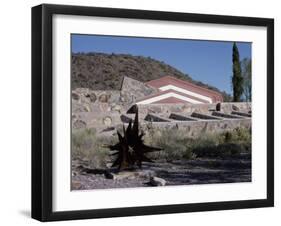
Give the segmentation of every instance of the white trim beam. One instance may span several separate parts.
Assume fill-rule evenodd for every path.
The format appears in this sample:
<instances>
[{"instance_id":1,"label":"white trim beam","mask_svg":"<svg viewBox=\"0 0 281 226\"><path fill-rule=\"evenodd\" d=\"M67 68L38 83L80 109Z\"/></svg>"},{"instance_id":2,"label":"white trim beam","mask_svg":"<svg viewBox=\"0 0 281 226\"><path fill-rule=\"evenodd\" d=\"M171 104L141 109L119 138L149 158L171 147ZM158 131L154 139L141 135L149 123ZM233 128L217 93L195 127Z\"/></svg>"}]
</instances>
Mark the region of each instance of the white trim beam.
<instances>
[{"instance_id":1,"label":"white trim beam","mask_svg":"<svg viewBox=\"0 0 281 226\"><path fill-rule=\"evenodd\" d=\"M184 96L183 96L179 94L172 92L170 92L168 93L154 97L141 101L140 101L135 104L150 104L161 100L166 99L170 97L172 97L182 100L186 101L193 104L201 104L205 103L200 101Z\"/></svg>"},{"instance_id":2,"label":"white trim beam","mask_svg":"<svg viewBox=\"0 0 281 226\"><path fill-rule=\"evenodd\" d=\"M190 91L173 85L165 85L167 86L163 86L159 88L161 91L174 90L191 96L207 101L210 103L214 102L212 100L212 99L206 96Z\"/></svg>"}]
</instances>

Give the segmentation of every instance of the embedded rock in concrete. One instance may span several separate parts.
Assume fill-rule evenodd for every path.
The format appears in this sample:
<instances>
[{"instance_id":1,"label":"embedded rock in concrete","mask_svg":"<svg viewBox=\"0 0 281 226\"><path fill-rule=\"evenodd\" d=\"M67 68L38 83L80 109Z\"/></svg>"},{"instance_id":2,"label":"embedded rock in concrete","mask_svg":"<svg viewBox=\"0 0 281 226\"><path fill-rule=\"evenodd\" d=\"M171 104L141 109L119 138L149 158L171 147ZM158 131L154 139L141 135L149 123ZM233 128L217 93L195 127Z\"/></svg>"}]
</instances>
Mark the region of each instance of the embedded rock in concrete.
<instances>
[{"instance_id":1,"label":"embedded rock in concrete","mask_svg":"<svg viewBox=\"0 0 281 226\"><path fill-rule=\"evenodd\" d=\"M223 102L225 103L220 103L220 111L224 112L225 113L231 114L232 110L233 111L248 112L251 111L251 103L249 102Z\"/></svg>"},{"instance_id":2,"label":"embedded rock in concrete","mask_svg":"<svg viewBox=\"0 0 281 226\"><path fill-rule=\"evenodd\" d=\"M153 123L147 122L141 124L141 128L144 132L146 137L148 138L157 131L173 130L175 129L181 131L185 137L190 137L195 138L203 135L201 133L219 133L227 131L231 131L236 128L241 128L251 129L251 118L243 118L241 119L237 119L215 120L201 120L195 121L167 122Z\"/></svg>"},{"instance_id":3,"label":"embedded rock in concrete","mask_svg":"<svg viewBox=\"0 0 281 226\"><path fill-rule=\"evenodd\" d=\"M89 97L92 103L94 103L97 99L96 94L94 93L90 93L88 97Z\"/></svg>"},{"instance_id":4,"label":"embedded rock in concrete","mask_svg":"<svg viewBox=\"0 0 281 226\"><path fill-rule=\"evenodd\" d=\"M142 179L146 179L153 178L155 176L155 172L151 170L135 170L137 171L131 170L133 171L122 171L114 173L115 172L106 172L105 175L106 178L109 179L117 180L130 179L132 180L140 178Z\"/></svg>"},{"instance_id":5,"label":"embedded rock in concrete","mask_svg":"<svg viewBox=\"0 0 281 226\"><path fill-rule=\"evenodd\" d=\"M83 121L79 119L77 120L75 120L73 124L73 128L77 129L86 128L87 124Z\"/></svg>"},{"instance_id":6,"label":"embedded rock in concrete","mask_svg":"<svg viewBox=\"0 0 281 226\"><path fill-rule=\"evenodd\" d=\"M112 123L112 119L108 116L103 119L103 124L106 126L110 126Z\"/></svg>"},{"instance_id":7,"label":"embedded rock in concrete","mask_svg":"<svg viewBox=\"0 0 281 226\"><path fill-rule=\"evenodd\" d=\"M216 110L216 104L146 104L144 105L138 105L138 108L139 114L146 114L150 113L159 114L166 114L168 115L172 113L181 113L190 114L194 112L195 111L199 113L207 113L212 110ZM128 111L128 113L134 113L134 111L135 107L133 105Z\"/></svg>"},{"instance_id":8,"label":"embedded rock in concrete","mask_svg":"<svg viewBox=\"0 0 281 226\"><path fill-rule=\"evenodd\" d=\"M82 188L82 186L81 182L77 181L72 181L71 184L71 189L74 190L78 190Z\"/></svg>"},{"instance_id":9,"label":"embedded rock in concrete","mask_svg":"<svg viewBox=\"0 0 281 226\"><path fill-rule=\"evenodd\" d=\"M84 107L84 111L87 112L91 112L91 108L90 105L86 104L84 104L83 107Z\"/></svg>"},{"instance_id":10,"label":"embedded rock in concrete","mask_svg":"<svg viewBox=\"0 0 281 226\"><path fill-rule=\"evenodd\" d=\"M103 103L115 103L119 102L120 98L120 91L116 90L92 90L84 88L78 88L72 91L72 101L79 101L79 103L98 103L96 102Z\"/></svg>"},{"instance_id":11,"label":"embedded rock in concrete","mask_svg":"<svg viewBox=\"0 0 281 226\"><path fill-rule=\"evenodd\" d=\"M91 90L83 88L79 88L72 91L72 125L74 129L87 128L95 128L98 135L105 136L111 136L115 130L122 130L123 123L127 123L134 118L134 114L138 108L140 124L144 131L149 136L151 130L159 132L175 128L182 131L188 137L195 138L202 135L203 132L214 132L218 133L226 131L230 131L238 127L251 128L251 103L233 103L207 104L158 104L136 105L129 107L126 102L121 101L120 91L114 90ZM139 95L146 95L148 91L137 90L137 88L143 86L138 81L134 81L129 78L124 78L124 90L126 91L126 84L133 83L137 91L131 91L134 95L139 92L144 92ZM233 111L233 104L241 110L239 111ZM108 128L110 128L108 133Z\"/></svg>"},{"instance_id":12,"label":"embedded rock in concrete","mask_svg":"<svg viewBox=\"0 0 281 226\"><path fill-rule=\"evenodd\" d=\"M153 176L155 177L151 177L150 180L149 184L153 186L165 186L166 185L166 181L164 179L157 177Z\"/></svg>"},{"instance_id":13,"label":"embedded rock in concrete","mask_svg":"<svg viewBox=\"0 0 281 226\"><path fill-rule=\"evenodd\" d=\"M239 108L239 107L233 104L232 106L232 110L237 111L241 110Z\"/></svg>"},{"instance_id":14,"label":"embedded rock in concrete","mask_svg":"<svg viewBox=\"0 0 281 226\"><path fill-rule=\"evenodd\" d=\"M111 109L113 111L115 111L121 113L122 109L122 107L120 105L116 104L112 104Z\"/></svg>"},{"instance_id":15,"label":"embedded rock in concrete","mask_svg":"<svg viewBox=\"0 0 281 226\"><path fill-rule=\"evenodd\" d=\"M72 92L72 99L77 100L81 99L80 98L79 94L78 94L74 92Z\"/></svg>"},{"instance_id":16,"label":"embedded rock in concrete","mask_svg":"<svg viewBox=\"0 0 281 226\"><path fill-rule=\"evenodd\" d=\"M109 94L107 94L103 93L105 94L101 94L98 99L99 99L99 102L106 103L107 103L110 97Z\"/></svg>"},{"instance_id":17,"label":"embedded rock in concrete","mask_svg":"<svg viewBox=\"0 0 281 226\"><path fill-rule=\"evenodd\" d=\"M91 112L91 108L89 104L85 103L82 103L72 102L72 113L85 112Z\"/></svg>"}]
</instances>

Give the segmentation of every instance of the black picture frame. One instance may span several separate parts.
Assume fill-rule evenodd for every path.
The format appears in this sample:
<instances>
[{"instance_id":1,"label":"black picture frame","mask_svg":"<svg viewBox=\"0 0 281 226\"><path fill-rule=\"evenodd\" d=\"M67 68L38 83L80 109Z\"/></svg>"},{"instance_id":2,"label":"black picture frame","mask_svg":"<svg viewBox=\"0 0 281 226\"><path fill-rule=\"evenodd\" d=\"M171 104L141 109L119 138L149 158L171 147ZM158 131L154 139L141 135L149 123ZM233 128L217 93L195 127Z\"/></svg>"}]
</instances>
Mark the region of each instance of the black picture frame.
<instances>
[{"instance_id":1,"label":"black picture frame","mask_svg":"<svg viewBox=\"0 0 281 226\"><path fill-rule=\"evenodd\" d=\"M274 20L265 18L209 15L171 12L151 11L124 9L58 5L43 4L32 8L32 218L43 221L71 220L75 219L98 218L130 216L140 215L161 214L202 211L240 209L246 208L269 207L274 206ZM220 24L229 25L242 25L267 27L267 140L267 199L217 202L186 204L175 204L154 206L85 210L76 210L60 212L54 212L52 209L52 172L52 125L53 121L52 114L53 105L52 80L52 17L56 14L107 17L118 18L139 19L188 22Z\"/></svg>"}]
</instances>

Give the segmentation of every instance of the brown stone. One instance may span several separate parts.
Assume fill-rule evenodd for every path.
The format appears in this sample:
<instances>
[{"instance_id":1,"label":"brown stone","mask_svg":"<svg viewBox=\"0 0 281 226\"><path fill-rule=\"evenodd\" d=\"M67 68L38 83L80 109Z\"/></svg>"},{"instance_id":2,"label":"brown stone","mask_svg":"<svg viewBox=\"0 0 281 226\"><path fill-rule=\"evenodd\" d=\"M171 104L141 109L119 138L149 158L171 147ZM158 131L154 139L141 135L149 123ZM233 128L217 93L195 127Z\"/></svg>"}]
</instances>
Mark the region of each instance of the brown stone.
<instances>
[{"instance_id":1,"label":"brown stone","mask_svg":"<svg viewBox=\"0 0 281 226\"><path fill-rule=\"evenodd\" d=\"M119 180L128 179L139 179L137 178L146 179L153 178L155 176L155 172L151 170L135 170L133 171L121 171L117 173L108 172L104 174L107 179Z\"/></svg>"},{"instance_id":2,"label":"brown stone","mask_svg":"<svg viewBox=\"0 0 281 226\"><path fill-rule=\"evenodd\" d=\"M71 185L72 189L73 190L78 190L82 188L82 186L80 182L76 181L72 181L72 185L71 183L72 187Z\"/></svg>"},{"instance_id":3,"label":"brown stone","mask_svg":"<svg viewBox=\"0 0 281 226\"><path fill-rule=\"evenodd\" d=\"M80 98L80 96L76 93L72 92L72 99L77 100L81 99Z\"/></svg>"},{"instance_id":4,"label":"brown stone","mask_svg":"<svg viewBox=\"0 0 281 226\"><path fill-rule=\"evenodd\" d=\"M91 112L91 108L88 104L84 104L86 105L83 105L83 112Z\"/></svg>"},{"instance_id":5,"label":"brown stone","mask_svg":"<svg viewBox=\"0 0 281 226\"><path fill-rule=\"evenodd\" d=\"M240 110L239 107L233 104L232 107L233 110L235 111L239 111Z\"/></svg>"},{"instance_id":6,"label":"brown stone","mask_svg":"<svg viewBox=\"0 0 281 226\"><path fill-rule=\"evenodd\" d=\"M121 106L119 105L115 105L111 107L111 108L112 111L116 111L120 113L121 113Z\"/></svg>"},{"instance_id":7,"label":"brown stone","mask_svg":"<svg viewBox=\"0 0 281 226\"><path fill-rule=\"evenodd\" d=\"M107 103L109 99L109 96L105 94L101 94L99 97L99 101L103 103Z\"/></svg>"},{"instance_id":8,"label":"brown stone","mask_svg":"<svg viewBox=\"0 0 281 226\"><path fill-rule=\"evenodd\" d=\"M95 93L90 93L89 96L91 102L94 103L95 102L97 98Z\"/></svg>"},{"instance_id":9,"label":"brown stone","mask_svg":"<svg viewBox=\"0 0 281 226\"><path fill-rule=\"evenodd\" d=\"M166 185L166 181L164 179L157 177L151 177L150 180L150 184L153 186L165 186Z\"/></svg>"},{"instance_id":10,"label":"brown stone","mask_svg":"<svg viewBox=\"0 0 281 226\"><path fill-rule=\"evenodd\" d=\"M80 120L76 120L73 124L73 128L78 129L85 128L87 126L86 122L83 121L79 119Z\"/></svg>"}]
</instances>

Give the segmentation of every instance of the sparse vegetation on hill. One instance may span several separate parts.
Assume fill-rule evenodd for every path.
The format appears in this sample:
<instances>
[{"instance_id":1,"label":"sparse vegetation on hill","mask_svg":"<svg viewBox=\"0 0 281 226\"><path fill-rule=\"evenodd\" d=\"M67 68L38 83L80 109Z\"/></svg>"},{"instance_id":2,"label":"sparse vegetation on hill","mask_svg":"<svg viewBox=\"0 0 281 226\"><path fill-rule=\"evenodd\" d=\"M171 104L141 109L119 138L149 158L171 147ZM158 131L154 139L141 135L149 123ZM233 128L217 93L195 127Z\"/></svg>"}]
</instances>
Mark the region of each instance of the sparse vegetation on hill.
<instances>
[{"instance_id":1,"label":"sparse vegetation on hill","mask_svg":"<svg viewBox=\"0 0 281 226\"><path fill-rule=\"evenodd\" d=\"M79 88L88 88L96 90L102 90L106 89L109 90L120 89L122 81L124 75L137 80L144 82L162 77L168 75L181 79L186 80L203 87L220 92L223 96L225 101L230 101L231 97L227 93L219 91L218 89L198 81L193 80L189 75L185 74L164 62L158 61L149 57L138 56L134 56L127 54L115 54L93 53L76 53L72 55L72 89Z\"/></svg>"}]
</instances>

